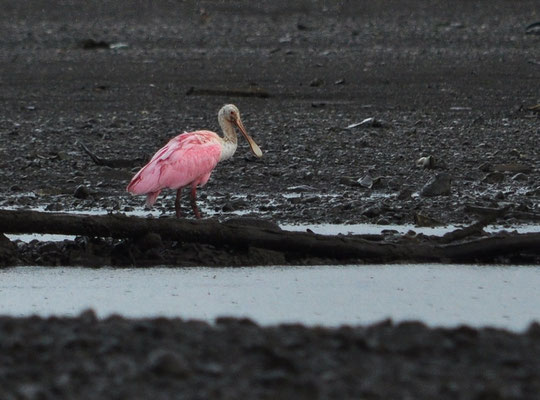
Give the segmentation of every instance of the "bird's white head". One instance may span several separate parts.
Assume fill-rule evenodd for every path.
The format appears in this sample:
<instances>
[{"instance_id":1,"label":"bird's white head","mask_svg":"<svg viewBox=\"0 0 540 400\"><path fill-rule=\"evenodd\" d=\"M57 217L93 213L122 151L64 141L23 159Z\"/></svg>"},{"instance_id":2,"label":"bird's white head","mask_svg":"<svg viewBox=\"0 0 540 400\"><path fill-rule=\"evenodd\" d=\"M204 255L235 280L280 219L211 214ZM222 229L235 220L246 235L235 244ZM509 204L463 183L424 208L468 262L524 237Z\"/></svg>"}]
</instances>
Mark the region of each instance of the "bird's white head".
<instances>
[{"instance_id":1,"label":"bird's white head","mask_svg":"<svg viewBox=\"0 0 540 400\"><path fill-rule=\"evenodd\" d=\"M235 124L236 120L240 119L240 113L238 108L233 104L225 104L220 110L218 114L218 119L223 119L234 124Z\"/></svg>"},{"instance_id":2,"label":"bird's white head","mask_svg":"<svg viewBox=\"0 0 540 400\"><path fill-rule=\"evenodd\" d=\"M259 146L255 142L248 134L245 128L241 119L239 109L235 105L231 104L225 104L220 110L218 114L218 120L224 131L227 132L227 126L236 126L248 142L250 146L251 150L256 157L262 157L262 152Z\"/></svg>"}]
</instances>

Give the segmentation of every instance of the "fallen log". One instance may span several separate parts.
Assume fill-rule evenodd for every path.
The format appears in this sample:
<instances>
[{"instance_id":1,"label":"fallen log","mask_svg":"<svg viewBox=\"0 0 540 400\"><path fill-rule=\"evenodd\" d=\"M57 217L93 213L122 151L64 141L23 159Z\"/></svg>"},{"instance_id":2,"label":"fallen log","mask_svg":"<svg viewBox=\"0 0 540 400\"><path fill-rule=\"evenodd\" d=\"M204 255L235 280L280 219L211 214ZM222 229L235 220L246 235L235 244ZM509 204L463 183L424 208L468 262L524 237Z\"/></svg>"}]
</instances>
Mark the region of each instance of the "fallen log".
<instances>
[{"instance_id":1,"label":"fallen log","mask_svg":"<svg viewBox=\"0 0 540 400\"><path fill-rule=\"evenodd\" d=\"M369 240L351 235L347 236L341 235L336 236L320 235L308 232L288 232L272 226L220 222L216 220L190 220L171 218L146 218L127 216L122 214L96 215L65 214L28 211L0 210L0 233L10 234L41 233L138 240L151 233L159 235L161 240L210 245L230 251L246 252L254 248L268 250L285 254L286 257L276 258L276 263L282 263L284 259L292 260L309 257L330 260L338 263L349 262L398 262L403 261L426 262L489 262L501 257L515 257L522 253L540 260L540 233L495 235L458 243L442 244L436 240L409 238L405 236L396 241Z\"/></svg>"}]
</instances>

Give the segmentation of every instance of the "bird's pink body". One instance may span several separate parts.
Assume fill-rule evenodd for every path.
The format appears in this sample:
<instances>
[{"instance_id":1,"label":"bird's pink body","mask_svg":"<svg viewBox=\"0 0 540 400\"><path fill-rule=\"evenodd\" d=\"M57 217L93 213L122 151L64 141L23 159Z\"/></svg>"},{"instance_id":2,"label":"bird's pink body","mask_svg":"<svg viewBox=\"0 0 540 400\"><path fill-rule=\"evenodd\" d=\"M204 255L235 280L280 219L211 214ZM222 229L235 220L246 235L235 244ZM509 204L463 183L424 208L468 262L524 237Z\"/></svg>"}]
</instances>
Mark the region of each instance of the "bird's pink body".
<instances>
[{"instance_id":1,"label":"bird's pink body","mask_svg":"<svg viewBox=\"0 0 540 400\"><path fill-rule=\"evenodd\" d=\"M133 194L147 194L147 205L152 206L155 202L162 189L167 188L177 190L189 185L193 187L205 185L209 179L212 172L220 159L223 145L223 140L214 132L203 130L181 134L175 137L156 153L147 165L142 168L133 178L126 189Z\"/></svg>"},{"instance_id":2,"label":"bird's pink body","mask_svg":"<svg viewBox=\"0 0 540 400\"><path fill-rule=\"evenodd\" d=\"M224 133L223 138L208 130L201 130L179 135L170 140L164 147L157 151L148 164L143 167L133 178L127 187L127 191L133 194L147 195L147 205L152 206L163 189L168 188L176 190L175 208L177 217L181 216L180 204L181 188L191 185L191 205L196 218L202 218L196 203L196 196L197 186L204 186L208 181L213 170L219 162L232 157L237 147L237 135L234 127L238 128L248 142L253 153L257 157L262 157L262 152L259 147L247 133L241 120L238 108L230 103L222 107L218 114L218 121Z\"/></svg>"}]
</instances>

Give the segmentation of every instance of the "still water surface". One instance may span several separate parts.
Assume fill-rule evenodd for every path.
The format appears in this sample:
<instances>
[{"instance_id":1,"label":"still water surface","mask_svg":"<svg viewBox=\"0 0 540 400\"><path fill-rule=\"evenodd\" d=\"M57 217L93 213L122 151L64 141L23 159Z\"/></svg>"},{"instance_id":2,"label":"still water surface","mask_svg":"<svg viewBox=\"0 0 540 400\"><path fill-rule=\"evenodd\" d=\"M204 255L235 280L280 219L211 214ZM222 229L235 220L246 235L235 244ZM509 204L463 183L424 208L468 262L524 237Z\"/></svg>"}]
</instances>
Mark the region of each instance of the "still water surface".
<instances>
[{"instance_id":1,"label":"still water surface","mask_svg":"<svg viewBox=\"0 0 540 400\"><path fill-rule=\"evenodd\" d=\"M16 316L37 315L75 315L87 308L93 308L101 318L115 313L130 317L149 317L160 316L205 319L211 321L219 316L248 317L263 325L291 322L299 322L311 325L365 324L388 318L398 321L407 320L420 320L432 326L455 326L461 324L476 326L493 326L522 331L533 320L540 321L540 266L484 266L429 264L400 264L394 265L326 266L306 267L186 268L112 269L21 267L0 270L0 313Z\"/></svg>"}]
</instances>

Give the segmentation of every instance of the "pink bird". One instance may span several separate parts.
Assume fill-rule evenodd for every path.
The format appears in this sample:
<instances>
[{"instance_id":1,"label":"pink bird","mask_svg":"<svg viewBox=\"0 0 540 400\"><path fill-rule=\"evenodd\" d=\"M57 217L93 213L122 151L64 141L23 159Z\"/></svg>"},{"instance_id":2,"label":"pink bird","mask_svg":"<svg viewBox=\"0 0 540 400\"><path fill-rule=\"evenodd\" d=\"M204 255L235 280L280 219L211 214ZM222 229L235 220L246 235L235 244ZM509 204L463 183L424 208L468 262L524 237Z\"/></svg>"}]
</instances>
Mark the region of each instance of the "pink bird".
<instances>
[{"instance_id":1,"label":"pink bird","mask_svg":"<svg viewBox=\"0 0 540 400\"><path fill-rule=\"evenodd\" d=\"M204 186L208 181L213 170L219 162L231 158L237 149L237 135L235 131L235 126L238 128L248 142L254 155L260 158L262 154L261 149L247 133L241 120L238 108L234 105L229 104L222 107L218 114L218 122L224 133L223 138L214 132L203 130L180 134L172 139L152 157L149 163L144 166L133 178L127 187L128 192L138 195L147 195L146 205L152 206L163 189L168 188L176 190L175 208L177 217L181 216L180 205L181 189L187 186L191 186L191 205L196 218L202 218L196 203L196 194L197 186Z\"/></svg>"}]
</instances>

